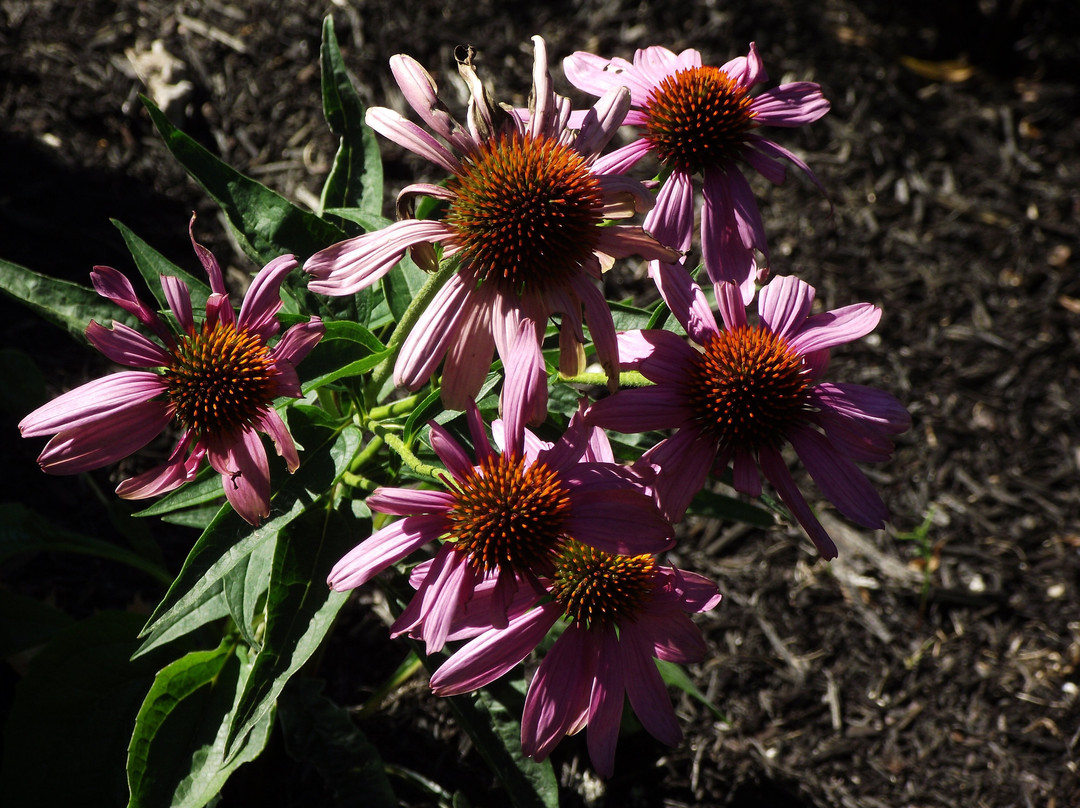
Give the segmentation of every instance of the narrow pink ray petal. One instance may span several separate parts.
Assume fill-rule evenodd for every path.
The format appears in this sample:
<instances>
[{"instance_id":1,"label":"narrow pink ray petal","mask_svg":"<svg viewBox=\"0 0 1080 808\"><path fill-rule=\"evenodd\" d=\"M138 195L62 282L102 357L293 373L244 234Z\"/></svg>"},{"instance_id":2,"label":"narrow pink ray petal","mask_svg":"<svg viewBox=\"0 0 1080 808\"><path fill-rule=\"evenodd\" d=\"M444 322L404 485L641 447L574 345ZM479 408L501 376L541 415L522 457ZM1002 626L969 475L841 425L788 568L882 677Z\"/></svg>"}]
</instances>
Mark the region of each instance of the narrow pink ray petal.
<instances>
[{"instance_id":1,"label":"narrow pink ray petal","mask_svg":"<svg viewBox=\"0 0 1080 808\"><path fill-rule=\"evenodd\" d=\"M587 111L583 119L577 127L579 132L573 144L575 150L588 159L598 157L622 124L631 106L631 93L626 87L620 86L610 89L600 97L591 109Z\"/></svg>"},{"instance_id":2,"label":"narrow pink ray petal","mask_svg":"<svg viewBox=\"0 0 1080 808\"><path fill-rule=\"evenodd\" d=\"M154 310L144 304L137 296L128 278L116 269L105 266L95 266L90 274L93 287L97 293L137 317L139 321L153 330L158 336L165 337L171 333Z\"/></svg>"},{"instance_id":3,"label":"narrow pink ray petal","mask_svg":"<svg viewBox=\"0 0 1080 808\"><path fill-rule=\"evenodd\" d=\"M436 514L448 512L454 505L456 500L453 494L445 491L379 487L366 498L367 504L372 510L393 515Z\"/></svg>"},{"instance_id":4,"label":"narrow pink ray petal","mask_svg":"<svg viewBox=\"0 0 1080 808\"><path fill-rule=\"evenodd\" d=\"M680 521L693 498L702 488L716 459L717 449L715 441L708 439L695 429L688 427L682 429L653 447L643 455L642 460L660 467L660 472L654 484L655 496L663 515L674 523Z\"/></svg>"},{"instance_id":5,"label":"narrow pink ray petal","mask_svg":"<svg viewBox=\"0 0 1080 808\"><path fill-rule=\"evenodd\" d=\"M277 363L286 362L294 366L304 359L312 349L321 339L325 332L325 326L319 317L312 317L308 323L299 323L289 328L272 349L272 354Z\"/></svg>"},{"instance_id":6,"label":"narrow pink ray petal","mask_svg":"<svg viewBox=\"0 0 1080 808\"><path fill-rule=\"evenodd\" d=\"M686 384L694 359L699 354L683 338L669 331L657 329L622 332L618 337L621 365L624 369L637 370L655 384L680 386Z\"/></svg>"},{"instance_id":7,"label":"narrow pink ray petal","mask_svg":"<svg viewBox=\"0 0 1080 808\"><path fill-rule=\"evenodd\" d=\"M276 317L282 306L280 291L281 284L289 273L300 266L294 255L283 255L274 259L258 272L244 297L237 321L238 328L258 335L263 341L277 334L280 329L280 324Z\"/></svg>"},{"instance_id":8,"label":"narrow pink ray petal","mask_svg":"<svg viewBox=\"0 0 1080 808\"><path fill-rule=\"evenodd\" d=\"M294 473L298 468L300 463L296 445L287 427L281 417L275 409L269 407L263 411L258 422L258 431L265 433L270 437L275 448L276 453L285 460L289 473Z\"/></svg>"},{"instance_id":9,"label":"narrow pink ray petal","mask_svg":"<svg viewBox=\"0 0 1080 808\"><path fill-rule=\"evenodd\" d=\"M786 180L787 169L785 165L777 160L767 156L752 148L743 148L740 155L760 174L775 185L782 185Z\"/></svg>"},{"instance_id":10,"label":"narrow pink ray petal","mask_svg":"<svg viewBox=\"0 0 1080 808\"><path fill-rule=\"evenodd\" d=\"M430 443L437 456L453 477L459 480L466 478L473 473L473 465L467 454L446 430L432 421L429 425L430 431Z\"/></svg>"},{"instance_id":11,"label":"narrow pink ray petal","mask_svg":"<svg viewBox=\"0 0 1080 808\"><path fill-rule=\"evenodd\" d=\"M824 559L830 560L838 556L836 545L814 515L794 480L780 452L774 448L765 446L759 450L759 460L763 472L775 489L784 503L801 525Z\"/></svg>"},{"instance_id":12,"label":"narrow pink ray petal","mask_svg":"<svg viewBox=\"0 0 1080 808\"><path fill-rule=\"evenodd\" d=\"M257 525L269 515L270 484L268 459L260 437L254 430L245 430L229 443L221 446L207 445L207 457L212 467L221 474L225 496L239 516L252 525Z\"/></svg>"},{"instance_id":13,"label":"narrow pink ray petal","mask_svg":"<svg viewBox=\"0 0 1080 808\"><path fill-rule=\"evenodd\" d=\"M167 463L121 482L116 489L116 494L123 499L138 500L158 496L173 490L195 479L200 464L205 456L205 449L199 449L188 455L188 450L194 441L194 436L189 432L178 443L171 454Z\"/></svg>"},{"instance_id":14,"label":"narrow pink ray petal","mask_svg":"<svg viewBox=\"0 0 1080 808\"><path fill-rule=\"evenodd\" d=\"M514 456L521 456L523 452L523 436L526 422L534 419L542 421L546 414L547 392L547 381L545 365L533 324L527 320L522 320L519 325L518 332L509 355L505 360L505 377L501 400L501 405L505 434L505 453ZM539 419L536 419L538 403L540 407Z\"/></svg>"},{"instance_id":15,"label":"narrow pink ray petal","mask_svg":"<svg viewBox=\"0 0 1080 808\"><path fill-rule=\"evenodd\" d=\"M652 150L651 144L642 137L626 145L596 159L592 167L593 172L598 175L614 175L625 174Z\"/></svg>"},{"instance_id":16,"label":"narrow pink ray petal","mask_svg":"<svg viewBox=\"0 0 1080 808\"><path fill-rule=\"evenodd\" d=\"M755 123L779 127L796 127L816 121L825 115L830 109L830 104L821 91L820 85L809 82L796 82L778 86L756 96L750 106L750 111L753 115Z\"/></svg>"},{"instance_id":17,"label":"narrow pink ray petal","mask_svg":"<svg viewBox=\"0 0 1080 808\"><path fill-rule=\"evenodd\" d=\"M440 515L419 515L406 517L381 529L350 551L335 564L327 579L328 586L337 591L346 591L360 586L392 564L403 559L427 542L436 540L448 531L449 525L445 517Z\"/></svg>"},{"instance_id":18,"label":"narrow pink ray petal","mask_svg":"<svg viewBox=\"0 0 1080 808\"><path fill-rule=\"evenodd\" d=\"M51 438L38 458L42 470L51 474L74 474L98 468L126 457L142 448L159 435L172 418L171 408L162 401L150 401L134 404L111 412L107 417L64 429Z\"/></svg>"},{"instance_id":19,"label":"narrow pink ray petal","mask_svg":"<svg viewBox=\"0 0 1080 808\"><path fill-rule=\"evenodd\" d=\"M642 228L659 241L684 253L690 249L694 230L694 202L693 187L690 175L682 170L674 170L658 191L655 205L646 217Z\"/></svg>"},{"instance_id":20,"label":"narrow pink ray petal","mask_svg":"<svg viewBox=\"0 0 1080 808\"><path fill-rule=\"evenodd\" d=\"M848 457L836 451L824 436L810 428L790 429L787 437L820 489L842 514L868 528L881 529L889 518L889 511L868 479Z\"/></svg>"},{"instance_id":21,"label":"narrow pink ray petal","mask_svg":"<svg viewBox=\"0 0 1080 808\"><path fill-rule=\"evenodd\" d=\"M801 329L810 311L815 295L815 290L810 285L794 276L775 276L759 293L757 306L761 323L773 333L791 342Z\"/></svg>"},{"instance_id":22,"label":"narrow pink ray petal","mask_svg":"<svg viewBox=\"0 0 1080 808\"><path fill-rule=\"evenodd\" d=\"M674 545L671 525L660 515L651 499L631 488L612 488L608 490L571 490L572 509L566 521L566 532L577 540L591 545L604 552L620 555L657 554Z\"/></svg>"},{"instance_id":23,"label":"narrow pink ray petal","mask_svg":"<svg viewBox=\"0 0 1080 808\"><path fill-rule=\"evenodd\" d=\"M189 334L194 332L195 328L190 291L185 282L173 276L161 276L160 281L167 303L177 320L182 331ZM171 333L167 342L174 340Z\"/></svg>"},{"instance_id":24,"label":"narrow pink ray petal","mask_svg":"<svg viewBox=\"0 0 1080 808\"><path fill-rule=\"evenodd\" d=\"M455 617L464 607L472 591L476 578L464 556L444 546L436 557L422 587L399 618L391 627L391 637L396 637L412 628L418 629L416 634L426 642L426 653L430 655L443 649ZM414 614L413 609L414 604L419 604L419 610Z\"/></svg>"},{"instance_id":25,"label":"narrow pink ray petal","mask_svg":"<svg viewBox=\"0 0 1080 808\"><path fill-rule=\"evenodd\" d=\"M466 412L467 422L473 443L474 451L478 464L490 458L494 453L485 430L482 417L475 401L469 403Z\"/></svg>"},{"instance_id":26,"label":"narrow pink ray petal","mask_svg":"<svg viewBox=\"0 0 1080 808\"><path fill-rule=\"evenodd\" d=\"M869 303L860 303L810 316L801 322L799 330L788 338L791 346L803 354L831 348L860 338L873 331L881 318L881 309Z\"/></svg>"},{"instance_id":27,"label":"narrow pink ray petal","mask_svg":"<svg viewBox=\"0 0 1080 808\"><path fill-rule=\"evenodd\" d=\"M437 85L428 72L413 58L403 54L396 54L389 59L391 71L407 102L425 123L438 134L464 153L474 152L478 145L468 130L456 121L439 99Z\"/></svg>"},{"instance_id":28,"label":"narrow pink ray petal","mask_svg":"<svg viewBox=\"0 0 1080 808\"><path fill-rule=\"evenodd\" d=\"M663 46L651 46L646 48L636 50L633 61L634 65L643 75L648 77L655 83L664 78L686 68L681 57Z\"/></svg>"},{"instance_id":29,"label":"narrow pink ray petal","mask_svg":"<svg viewBox=\"0 0 1080 808\"><path fill-rule=\"evenodd\" d=\"M587 707L599 648L591 634L575 625L569 625L545 656L534 675L527 695L522 717L522 749L526 755L542 761L578 722L582 713Z\"/></svg>"},{"instance_id":30,"label":"narrow pink ray petal","mask_svg":"<svg viewBox=\"0 0 1080 808\"><path fill-rule=\"evenodd\" d=\"M653 387L631 388L622 389L615 395L599 400L590 407L588 413L588 422L625 434L631 434L658 429L675 429L687 424L693 418L694 412L687 404L685 390L673 389L667 385L658 385Z\"/></svg>"},{"instance_id":31,"label":"narrow pink ray petal","mask_svg":"<svg viewBox=\"0 0 1080 808\"><path fill-rule=\"evenodd\" d=\"M122 371L86 383L57 397L27 415L20 421L19 428L23 437L32 437L56 433L61 430L70 430L114 418L124 411L145 404L165 392L166 388L163 378L155 373L142 371ZM160 401L152 410L156 411L167 409Z\"/></svg>"},{"instance_id":32,"label":"narrow pink ray petal","mask_svg":"<svg viewBox=\"0 0 1080 808\"><path fill-rule=\"evenodd\" d=\"M660 741L669 745L677 745L683 736L665 685L653 660L651 643L646 641L632 624L623 625L620 637L627 695L636 715L646 730Z\"/></svg>"},{"instance_id":33,"label":"narrow pink ray petal","mask_svg":"<svg viewBox=\"0 0 1080 808\"><path fill-rule=\"evenodd\" d=\"M756 135L749 135L747 145L751 148L756 150L769 157L777 159L786 159L798 167L811 181L827 199L828 195L823 185L806 163L791 151L773 142Z\"/></svg>"},{"instance_id":34,"label":"narrow pink ray petal","mask_svg":"<svg viewBox=\"0 0 1080 808\"><path fill-rule=\"evenodd\" d=\"M493 629L481 634L454 653L431 677L430 685L435 695L446 696L469 692L492 682L520 663L541 641L563 611L557 603L549 602L511 618L506 629Z\"/></svg>"},{"instance_id":35,"label":"narrow pink ray petal","mask_svg":"<svg viewBox=\"0 0 1080 808\"><path fill-rule=\"evenodd\" d=\"M189 223L189 236L193 247L209 278L212 292L216 294L227 296L228 292L220 266L216 258L211 251L197 242L194 234L195 214L193 213Z\"/></svg>"},{"instance_id":36,"label":"narrow pink ray petal","mask_svg":"<svg viewBox=\"0 0 1080 808\"><path fill-rule=\"evenodd\" d=\"M456 174L463 169L458 158L434 137L417 125L409 121L393 110L381 107L368 108L365 117L367 125L390 140L437 165L452 174Z\"/></svg>"},{"instance_id":37,"label":"narrow pink ray petal","mask_svg":"<svg viewBox=\"0 0 1080 808\"><path fill-rule=\"evenodd\" d=\"M768 80L764 65L757 51L755 43L751 42L747 57L737 57L721 66L720 70L736 81L740 86L749 87Z\"/></svg>"},{"instance_id":38,"label":"narrow pink ray petal","mask_svg":"<svg viewBox=\"0 0 1080 808\"><path fill-rule=\"evenodd\" d=\"M714 290L720 315L726 330L733 330L748 325L746 310L741 291L734 283L729 282L715 285Z\"/></svg>"},{"instance_id":39,"label":"narrow pink ray petal","mask_svg":"<svg viewBox=\"0 0 1080 808\"><path fill-rule=\"evenodd\" d=\"M752 299L754 274L757 265L752 250L744 244L736 211L735 202L728 180L739 172L733 171L726 174L716 170L710 170L706 175L701 216L701 249L708 277L715 284L730 281L736 283L741 289L743 302L747 303Z\"/></svg>"},{"instance_id":40,"label":"narrow pink ray petal","mask_svg":"<svg viewBox=\"0 0 1080 808\"><path fill-rule=\"evenodd\" d=\"M115 363L135 367L158 367L168 365L171 360L170 354L157 344L152 342L139 332L116 321L112 328L107 328L92 320L86 328L85 334L90 343Z\"/></svg>"},{"instance_id":41,"label":"narrow pink ray petal","mask_svg":"<svg viewBox=\"0 0 1080 808\"><path fill-rule=\"evenodd\" d=\"M720 332L704 293L682 264L666 264L653 262L649 266L649 273L665 303L692 339L699 344L703 343Z\"/></svg>"},{"instance_id":42,"label":"narrow pink ray petal","mask_svg":"<svg viewBox=\"0 0 1080 808\"><path fill-rule=\"evenodd\" d=\"M473 287L463 279L461 273L454 273L437 293L406 338L396 360L394 375L395 384L415 391L429 379L444 356L474 304L472 299Z\"/></svg>"},{"instance_id":43,"label":"narrow pink ray petal","mask_svg":"<svg viewBox=\"0 0 1080 808\"><path fill-rule=\"evenodd\" d=\"M470 299L472 304L466 312L458 333L447 350L443 371L441 392L443 404L449 409L465 410L469 402L474 400L490 370L495 347L490 321L491 306L482 300L487 296L482 286Z\"/></svg>"},{"instance_id":44,"label":"narrow pink ray petal","mask_svg":"<svg viewBox=\"0 0 1080 808\"><path fill-rule=\"evenodd\" d=\"M706 653L706 644L700 630L683 611L672 608L661 610L651 610L638 616L634 626L635 631L651 645L650 654L666 661L683 664L701 661ZM714 593L717 588L713 585Z\"/></svg>"},{"instance_id":45,"label":"narrow pink ray petal","mask_svg":"<svg viewBox=\"0 0 1080 808\"><path fill-rule=\"evenodd\" d=\"M583 51L578 51L563 59L564 75L569 82L580 90L599 97L604 95L613 88L626 87L631 91L633 105L637 107L645 106L654 84L651 77L643 76L633 64L621 58L608 59Z\"/></svg>"},{"instance_id":46,"label":"narrow pink ray petal","mask_svg":"<svg viewBox=\"0 0 1080 808\"><path fill-rule=\"evenodd\" d=\"M613 628L600 631L595 673L591 688L588 718L587 745L591 762L598 775L608 778L614 774L615 753L622 717L626 691L624 655L617 636Z\"/></svg>"}]
</instances>

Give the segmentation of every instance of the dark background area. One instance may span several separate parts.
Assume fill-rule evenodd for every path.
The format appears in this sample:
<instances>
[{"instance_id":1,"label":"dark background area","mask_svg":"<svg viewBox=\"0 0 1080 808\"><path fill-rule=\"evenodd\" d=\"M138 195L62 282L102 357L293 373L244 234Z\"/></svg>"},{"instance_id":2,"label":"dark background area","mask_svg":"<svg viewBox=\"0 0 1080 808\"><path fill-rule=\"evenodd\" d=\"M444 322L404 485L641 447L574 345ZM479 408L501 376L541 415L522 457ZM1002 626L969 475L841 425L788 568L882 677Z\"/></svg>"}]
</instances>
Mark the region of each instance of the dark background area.
<instances>
[{"instance_id":1,"label":"dark background area","mask_svg":"<svg viewBox=\"0 0 1080 808\"><path fill-rule=\"evenodd\" d=\"M186 232L193 209L200 239L240 273L254 270L229 242L213 206L168 155L138 101L138 93L186 86L169 108L178 124L226 161L303 205L315 201L337 145L321 117L318 60L321 19L332 12L343 51L365 102L404 109L386 62L397 51L412 54L434 73L452 110L464 110L451 58L454 46L470 42L496 99L525 103L534 33L547 39L557 88L575 98L557 66L574 49L630 58L638 46L697 47L707 63L722 64L756 42L772 82L820 81L833 109L822 121L774 138L804 157L829 191L828 201L794 172L783 188L755 182L777 273L804 277L828 308L869 300L885 310L875 335L835 353L830 378L884 387L910 406L914 423L890 464L868 470L895 515L886 532L854 530L816 503L842 551L826 565L796 528L754 529L702 520L687 522L674 560L717 579L726 600L702 621L711 655L691 673L725 718L679 696L687 741L671 750L634 731L621 740L616 775L603 789L590 777L582 738L567 739L554 756L568 805L883 806L1070 806L1080 804L1080 218L1080 6L1073 2L858 2L854 0L669 3L583 0L525 7L484 0L465 5L353 0L325 3L1 0L0 5L0 258L82 283L95 263L131 269L114 217L186 269L197 269ZM441 703L417 680L393 695L384 711L361 725L390 763L413 768L482 804L498 804L498 794ZM39 402L15 398L11 379L3 400L3 499L26 503L63 525L108 538L112 529L103 506L124 468L73 479L44 477L33 462L41 443L17 438L17 420ZM143 611L161 595L153 580L103 562L44 555L4 565L0 586L55 602L79 618L106 607ZM340 704L360 704L404 655L362 595L346 609L318 672ZM41 367L50 396L108 369L92 351L5 299L0 300L0 348L24 351ZM273 745L264 760L244 767L226 792L225 806L286 794L296 773ZM431 170L383 140L389 193ZM167 560L179 564L193 536L170 529L157 536ZM904 537L927 519L927 553ZM4 666L3 687L17 680L17 669Z\"/></svg>"}]
</instances>

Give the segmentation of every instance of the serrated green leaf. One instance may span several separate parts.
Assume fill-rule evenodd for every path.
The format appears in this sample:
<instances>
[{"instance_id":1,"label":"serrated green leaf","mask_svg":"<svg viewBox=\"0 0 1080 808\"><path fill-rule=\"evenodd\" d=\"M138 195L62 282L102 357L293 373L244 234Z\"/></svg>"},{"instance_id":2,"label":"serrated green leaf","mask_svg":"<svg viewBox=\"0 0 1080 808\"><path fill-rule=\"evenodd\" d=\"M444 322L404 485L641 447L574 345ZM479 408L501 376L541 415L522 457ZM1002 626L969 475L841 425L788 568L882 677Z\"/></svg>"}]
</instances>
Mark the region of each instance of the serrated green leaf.
<instances>
[{"instance_id":1,"label":"serrated green leaf","mask_svg":"<svg viewBox=\"0 0 1080 808\"><path fill-rule=\"evenodd\" d=\"M324 115L332 132L340 137L339 148L321 194L320 207L325 212L328 208L355 207L374 214L381 212L383 189L383 173L379 147L375 134L364 122L365 108L348 74L340 51L331 16L327 16L323 24L320 54L323 104Z\"/></svg>"},{"instance_id":2,"label":"serrated green leaf","mask_svg":"<svg viewBox=\"0 0 1080 808\"><path fill-rule=\"evenodd\" d=\"M346 234L337 227L298 207L260 183L242 174L213 155L190 137L175 127L149 99L143 97L142 101L171 154L183 165L188 172L220 206L240 246L251 259L263 266L284 253L294 253L302 258L345 238Z\"/></svg>"},{"instance_id":3,"label":"serrated green leaf","mask_svg":"<svg viewBox=\"0 0 1080 808\"><path fill-rule=\"evenodd\" d=\"M358 526L336 511L310 510L283 529L274 555L266 601L266 621L262 647L255 660L253 671L240 700L229 734L229 747L241 742L274 704L285 685L322 642L349 593L331 591L325 581L333 565L355 542L355 535L370 532L370 525Z\"/></svg>"},{"instance_id":4,"label":"serrated green leaf","mask_svg":"<svg viewBox=\"0 0 1080 808\"><path fill-rule=\"evenodd\" d=\"M0 260L0 290L29 308L50 322L66 330L85 344L85 330L91 319L105 324L115 320L131 326L136 325L136 320L112 303L101 297L91 288L38 273L14 263Z\"/></svg>"},{"instance_id":5,"label":"serrated green leaf","mask_svg":"<svg viewBox=\"0 0 1080 808\"><path fill-rule=\"evenodd\" d=\"M160 282L161 276L174 276L185 282L190 292L193 306L196 310L204 307L211 290L206 280L198 278L183 270L171 262L116 219L111 219L112 223L120 232L136 265L148 288L163 311L169 307Z\"/></svg>"},{"instance_id":6,"label":"serrated green leaf","mask_svg":"<svg viewBox=\"0 0 1080 808\"><path fill-rule=\"evenodd\" d=\"M77 805L86 808L114 808L125 803L127 791L124 773L127 746L136 714L163 660L153 657L130 662L141 618L131 613L102 612L62 630L31 660L27 675L18 683L4 729L4 752L0 772L0 792L4 806Z\"/></svg>"},{"instance_id":7,"label":"serrated green leaf","mask_svg":"<svg viewBox=\"0 0 1080 808\"><path fill-rule=\"evenodd\" d=\"M295 682L284 692L279 705L279 716L286 748L292 758L316 770L333 796L332 805L342 808L362 805L366 808L394 808L399 804L389 784L377 749L356 726L346 711L322 695L322 681L303 679Z\"/></svg>"}]
</instances>

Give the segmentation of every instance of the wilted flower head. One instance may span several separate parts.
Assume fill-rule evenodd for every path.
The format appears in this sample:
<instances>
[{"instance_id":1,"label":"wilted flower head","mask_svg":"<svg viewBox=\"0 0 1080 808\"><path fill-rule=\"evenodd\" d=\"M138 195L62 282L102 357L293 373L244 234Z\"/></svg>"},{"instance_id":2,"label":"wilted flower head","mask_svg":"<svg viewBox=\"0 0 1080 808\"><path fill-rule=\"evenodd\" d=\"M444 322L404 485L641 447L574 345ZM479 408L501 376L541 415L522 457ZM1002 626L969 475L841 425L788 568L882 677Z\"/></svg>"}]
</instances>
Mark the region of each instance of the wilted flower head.
<instances>
[{"instance_id":1,"label":"wilted flower head","mask_svg":"<svg viewBox=\"0 0 1080 808\"><path fill-rule=\"evenodd\" d=\"M690 614L711 610L720 600L716 585L700 575L660 565L653 555L617 555L573 542L564 545L547 584L547 599L541 605L524 604L513 612L507 625L480 632L446 661L432 677L431 686L438 695L457 695L482 687L514 668L537 647L560 618L567 624L541 662L529 686L522 719L522 747L526 754L542 761L563 738L588 726L588 747L593 765L602 777L613 774L616 744L626 696L643 726L658 739L674 746L683 736L653 657L680 664L702 660L706 645Z\"/></svg>"},{"instance_id":2,"label":"wilted flower head","mask_svg":"<svg viewBox=\"0 0 1080 808\"><path fill-rule=\"evenodd\" d=\"M458 256L460 265L407 337L395 366L395 382L414 390L424 383L445 358L442 386L444 403L460 409L477 394L496 350L505 363L520 322L528 323L538 344L551 315L561 314L561 369L573 375L583 364L583 321L587 321L600 363L613 374L617 361L613 320L597 282L615 258L636 254L649 259L675 260L677 252L663 248L636 226L603 224L647 209L653 202L641 184L620 175L593 171L593 164L629 110L630 93L623 87L611 88L571 129L569 100L552 91L544 41L534 36L533 88L528 113L516 113L491 104L472 65L472 50L458 49L459 69L471 93L466 127L454 120L439 100L433 78L412 58L398 54L391 59L392 72L413 110L447 145L388 108L371 108L366 119L370 127L449 172L446 185L414 184L402 190L398 198L399 221L386 228L338 243L311 256L303 268L314 277L308 288L323 294L347 295L371 285L393 268L410 249L440 244L443 258ZM436 221L408 219L418 196L427 196L446 203L444 216ZM546 386L541 378L533 399L546 401Z\"/></svg>"},{"instance_id":3,"label":"wilted flower head","mask_svg":"<svg viewBox=\"0 0 1080 808\"><path fill-rule=\"evenodd\" d=\"M295 443L272 403L280 396L300 397L301 392L295 366L320 339L325 329L318 317L292 327L272 346L268 342L279 333L280 285L287 274L299 265L291 254L272 260L255 276L237 316L230 303L220 267L212 254L196 242L192 231L192 244L211 280L204 321L195 323L189 287L176 277L161 276L161 284L180 331L174 331L158 313L138 299L128 279L114 268L99 266L90 274L96 291L132 314L158 338L158 342L118 322L111 329L91 321L85 333L90 342L111 360L125 366L158 369L119 372L88 383L66 393L26 416L19 425L23 437L53 435L37 460L45 472L72 475L123 459L144 447L175 420L183 432L166 464L121 482L116 491L123 498L140 499L168 492L193 479L204 456L221 475L226 497L241 517L254 525L269 514L270 484L267 456L258 432L267 433L292 472L300 465Z\"/></svg>"},{"instance_id":4,"label":"wilted flower head","mask_svg":"<svg viewBox=\"0 0 1080 808\"><path fill-rule=\"evenodd\" d=\"M718 67L703 66L700 52L689 48L678 54L659 46L636 51L633 64L621 58L607 59L585 52L577 52L563 60L567 80L586 92L600 96L621 85L631 89L632 109L624 122L641 127L641 138L598 160L598 170L627 170L648 154L653 154L670 174L643 226L660 241L686 252L691 244L694 223L693 176L702 177L704 189L701 217L701 253L708 276L714 284L731 281L740 287L744 304L752 299L755 282L763 279L768 267L758 270L755 250L769 256L761 217L752 191L738 164L742 160L775 184L784 182L786 171L779 159L791 161L821 187L813 173L795 154L755 132L761 126L795 127L817 120L830 109L817 83L799 82L785 84L751 97L752 86L768 79L754 43L747 54ZM653 264L653 275L670 271L666 265Z\"/></svg>"},{"instance_id":5,"label":"wilted flower head","mask_svg":"<svg viewBox=\"0 0 1080 808\"><path fill-rule=\"evenodd\" d=\"M700 288L686 276L671 275L659 290L693 341L693 346L671 331L630 331L618 337L623 368L639 370L655 386L623 390L594 404L587 413L588 421L627 434L655 429L676 429L674 434L645 453L642 459L660 468L654 487L663 512L678 521L712 469L732 465L734 488L753 497L761 494L759 466L825 558L836 557L836 547L811 511L788 470L780 448L790 443L826 497L847 517L869 528L881 528L890 513L856 463L888 461L893 451L892 437L910 427L910 416L900 402L887 392L860 385L823 382L830 349L868 334L877 325L882 311L871 304L859 304L811 315L814 288L791 276L778 276L760 290L758 301L759 322L750 324L737 287L730 283L717 286L717 298L724 329L719 329Z\"/></svg>"}]
</instances>

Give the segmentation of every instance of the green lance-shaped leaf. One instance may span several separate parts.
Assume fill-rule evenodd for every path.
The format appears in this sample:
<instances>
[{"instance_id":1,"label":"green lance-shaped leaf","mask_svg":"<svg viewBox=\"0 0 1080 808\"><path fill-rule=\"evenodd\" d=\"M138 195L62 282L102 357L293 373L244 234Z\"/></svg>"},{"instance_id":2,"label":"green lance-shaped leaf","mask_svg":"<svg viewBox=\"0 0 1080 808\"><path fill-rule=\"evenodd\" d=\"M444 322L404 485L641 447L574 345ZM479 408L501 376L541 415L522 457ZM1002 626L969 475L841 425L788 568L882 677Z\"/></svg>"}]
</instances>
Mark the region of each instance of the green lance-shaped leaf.
<instances>
[{"instance_id":1,"label":"green lance-shaped leaf","mask_svg":"<svg viewBox=\"0 0 1080 808\"><path fill-rule=\"evenodd\" d=\"M112 223L120 232L134 261L137 268L161 309L168 309L168 303L160 282L161 276L170 276L178 278L186 284L191 294L193 307L196 311L203 309L211 291L206 278L199 278L185 271L166 258L118 220L112 219Z\"/></svg>"},{"instance_id":2,"label":"green lance-shaped leaf","mask_svg":"<svg viewBox=\"0 0 1080 808\"><path fill-rule=\"evenodd\" d=\"M358 208L369 213L377 214L381 212L383 187L383 172L378 143L374 133L364 122L365 108L346 70L334 29L332 17L326 16L322 28L321 67L323 110L330 130L340 138L340 144L333 165L322 190L320 206L324 212L330 208Z\"/></svg>"},{"instance_id":3,"label":"green lance-shaped leaf","mask_svg":"<svg viewBox=\"0 0 1080 808\"><path fill-rule=\"evenodd\" d=\"M268 714L232 755L226 755L225 737L236 702L253 666L245 648L223 644L215 650L190 653L159 671L137 717L128 755L127 772L130 795L129 808L156 808L165 804L177 808L201 808L215 798L233 771L259 755L265 746L272 728L273 714Z\"/></svg>"},{"instance_id":4,"label":"green lance-shaped leaf","mask_svg":"<svg viewBox=\"0 0 1080 808\"><path fill-rule=\"evenodd\" d=\"M290 426L300 445L305 447L300 468L287 480L271 501L273 516L257 528L249 525L225 506L192 548L179 574L143 630L143 636L166 630L202 604L206 592L217 586L233 568L263 542L276 541L280 531L326 495L347 468L361 441L360 430L350 424L338 433L305 423L305 416L294 407L288 410Z\"/></svg>"},{"instance_id":5,"label":"green lance-shaped leaf","mask_svg":"<svg viewBox=\"0 0 1080 808\"><path fill-rule=\"evenodd\" d=\"M91 319L104 323L116 320L134 327L137 323L133 316L128 315L111 302L100 296L92 289L86 286L40 274L17 264L0 260L0 290L25 305L48 321L66 330L85 342L84 333Z\"/></svg>"},{"instance_id":6,"label":"green lance-shaped leaf","mask_svg":"<svg viewBox=\"0 0 1080 808\"><path fill-rule=\"evenodd\" d=\"M286 748L291 757L316 770L334 799L325 805L343 808L362 805L366 808L395 808L399 803L392 791L377 749L358 728L345 710L321 694L323 682L310 679L301 679L294 682L284 693L280 701L278 714Z\"/></svg>"},{"instance_id":7,"label":"green lance-shaped leaf","mask_svg":"<svg viewBox=\"0 0 1080 808\"><path fill-rule=\"evenodd\" d=\"M312 509L283 529L275 551L266 598L266 621L262 647L255 659L253 670L238 704L228 736L228 748L244 743L245 738L273 707L284 686L321 644L349 593L331 591L325 580L333 565L355 541L355 536L369 532L370 523L358 528L354 521L333 510L321 511Z\"/></svg>"},{"instance_id":8,"label":"green lance-shaped leaf","mask_svg":"<svg viewBox=\"0 0 1080 808\"><path fill-rule=\"evenodd\" d=\"M260 183L242 174L216 157L190 137L174 126L150 100L144 97L143 102L168 149L222 209L232 230L245 253L261 266L284 253L294 253L302 259L320 249L345 238L346 234L334 225L300 208Z\"/></svg>"}]
</instances>

